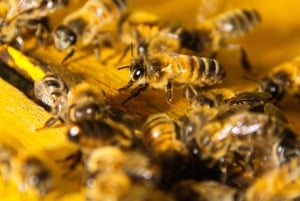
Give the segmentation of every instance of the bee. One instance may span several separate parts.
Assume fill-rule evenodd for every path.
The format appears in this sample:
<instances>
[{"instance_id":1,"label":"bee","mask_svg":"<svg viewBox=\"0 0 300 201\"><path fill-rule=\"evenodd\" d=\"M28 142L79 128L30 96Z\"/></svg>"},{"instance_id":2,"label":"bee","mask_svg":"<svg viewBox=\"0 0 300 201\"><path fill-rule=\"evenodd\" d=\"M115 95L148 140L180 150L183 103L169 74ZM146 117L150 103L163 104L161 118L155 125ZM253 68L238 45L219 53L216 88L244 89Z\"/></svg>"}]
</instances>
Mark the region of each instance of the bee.
<instances>
[{"instance_id":1,"label":"bee","mask_svg":"<svg viewBox=\"0 0 300 201\"><path fill-rule=\"evenodd\" d=\"M12 168L14 161L18 154L17 150L16 150L12 147L5 144L1 144L0 147L0 171L3 181L5 182L9 180L11 176Z\"/></svg>"},{"instance_id":2,"label":"bee","mask_svg":"<svg viewBox=\"0 0 300 201\"><path fill-rule=\"evenodd\" d=\"M146 153L139 150L130 151L121 149L115 146L103 146L95 149L91 151L85 163L88 179L92 179L98 174L104 174L107 172L123 171L127 176L129 176L132 182L141 183L144 185L151 186L155 185L158 181L160 177L160 168L156 162Z\"/></svg>"},{"instance_id":3,"label":"bee","mask_svg":"<svg viewBox=\"0 0 300 201\"><path fill-rule=\"evenodd\" d=\"M145 144L154 155L158 158L175 157L176 155L181 156L187 156L188 152L186 148L182 142L177 137L178 133L178 129L176 125L172 119L168 115L164 113L160 113L149 116L144 125L143 132L143 139ZM163 159L166 160L168 159Z\"/></svg>"},{"instance_id":4,"label":"bee","mask_svg":"<svg viewBox=\"0 0 300 201\"><path fill-rule=\"evenodd\" d=\"M41 160L33 156L31 156L22 161L21 164L20 168L21 182L18 188L22 191L24 191L29 188L33 188L37 190L38 194L41 196L45 196L53 187L53 181L51 172Z\"/></svg>"},{"instance_id":5,"label":"bee","mask_svg":"<svg viewBox=\"0 0 300 201\"><path fill-rule=\"evenodd\" d=\"M66 95L59 98L54 106L51 111L52 115L45 123L44 127L49 127L53 125L56 121L61 120L65 123L76 122L83 120L87 120L96 119L100 118L104 113L110 109L110 106L106 104L103 92L90 86L89 84L85 83L81 83L74 86L70 90Z\"/></svg>"},{"instance_id":6,"label":"bee","mask_svg":"<svg viewBox=\"0 0 300 201\"><path fill-rule=\"evenodd\" d=\"M257 178L250 187L246 189L245 194L245 201L255 200L259 201L280 200L298 200L300 196L299 191L299 184L300 174L299 176L300 170L299 171L300 157L294 157L279 167L269 171Z\"/></svg>"},{"instance_id":7,"label":"bee","mask_svg":"<svg viewBox=\"0 0 300 201\"><path fill-rule=\"evenodd\" d=\"M146 59L143 55L132 59L130 66L120 67L119 69L129 68L130 70L129 82L123 87L118 90L126 90L136 83L138 86L133 90L131 94L123 103L124 104L133 98L139 95L142 91L146 90L149 86L160 89L166 89L167 93L167 102L171 104L172 96L172 91L173 83L190 87L195 86L211 86L220 83L225 77L225 70L216 60L202 57L191 56L180 54L159 54L161 53L150 56L152 57Z\"/></svg>"},{"instance_id":8,"label":"bee","mask_svg":"<svg viewBox=\"0 0 300 201\"><path fill-rule=\"evenodd\" d=\"M197 130L194 130L194 136L190 141L191 145L186 145L191 148L191 152L199 156L203 160L207 160L211 166L219 166L222 176L223 181L233 182L232 184L243 188L249 184L248 182L252 181L255 176L269 169L276 167L281 163L280 158L282 147L285 138L293 136L294 141L298 142L297 135L290 125L273 116L261 113L256 113L247 111L243 111L215 120L210 121Z\"/></svg>"},{"instance_id":9,"label":"bee","mask_svg":"<svg viewBox=\"0 0 300 201\"><path fill-rule=\"evenodd\" d=\"M241 64L246 70L250 70L251 66L248 60L246 52L242 46L230 43L230 40L244 35L254 29L261 21L261 17L258 11L252 8L238 8L233 10L222 13L212 18L207 20L200 23L197 28L190 31L186 31L181 34L181 39L187 48L197 52L210 52L212 58L215 58L219 49L224 48L239 48L241 55Z\"/></svg>"},{"instance_id":10,"label":"bee","mask_svg":"<svg viewBox=\"0 0 300 201\"><path fill-rule=\"evenodd\" d=\"M57 75L51 74L47 74L40 80L35 81L34 84L34 95L37 100L41 101L41 103L51 108L55 106L55 105L59 99L60 98L65 97L68 92L68 88L65 82Z\"/></svg>"},{"instance_id":11,"label":"bee","mask_svg":"<svg viewBox=\"0 0 300 201\"><path fill-rule=\"evenodd\" d=\"M295 57L292 61L284 63L273 68L268 75L262 78L260 83L261 85L261 90L265 92L270 93L272 96L272 100L276 103L280 102L282 100L286 93L294 96L298 98L299 100L300 94L300 57Z\"/></svg>"},{"instance_id":12,"label":"bee","mask_svg":"<svg viewBox=\"0 0 300 201\"><path fill-rule=\"evenodd\" d=\"M64 18L61 24L56 27L53 33L54 44L57 50L61 51L65 50L70 49L69 53L65 57L62 62L64 62L73 55L75 50L74 47L75 45L82 46L87 46L94 43L95 53L99 58L99 46L101 41L100 38L103 37L107 37L107 32L102 31L104 26L112 23L113 21L118 19L127 7L127 0L88 0L80 9L70 14Z\"/></svg>"},{"instance_id":13,"label":"bee","mask_svg":"<svg viewBox=\"0 0 300 201\"><path fill-rule=\"evenodd\" d=\"M0 26L0 33L1 43L5 43L9 44L12 43L16 43L21 49L23 46L23 40L22 36L29 31L34 30L36 35L40 41L43 40L43 34L49 32L48 21L47 17L54 12L59 9L67 5L67 0L35 0L29 2L25 0L20 0L18 1L9 1L9 8L2 20Z\"/></svg>"},{"instance_id":14,"label":"bee","mask_svg":"<svg viewBox=\"0 0 300 201\"><path fill-rule=\"evenodd\" d=\"M235 188L220 183L215 181L200 181L202 182L191 180L185 180L175 184L175 185L172 190L176 198L176 200L180 201L187 200L196 200L217 201L215 200L222 201L238 201L239 193Z\"/></svg>"},{"instance_id":15,"label":"bee","mask_svg":"<svg viewBox=\"0 0 300 201\"><path fill-rule=\"evenodd\" d=\"M83 120L79 121L74 124L70 124L67 132L67 136L68 140L75 143L79 145L80 149L84 152L88 152L94 148L106 145L112 145L126 149L132 147L134 144L134 136L131 130L121 123L113 121L109 118L103 118L97 119Z\"/></svg>"}]
</instances>

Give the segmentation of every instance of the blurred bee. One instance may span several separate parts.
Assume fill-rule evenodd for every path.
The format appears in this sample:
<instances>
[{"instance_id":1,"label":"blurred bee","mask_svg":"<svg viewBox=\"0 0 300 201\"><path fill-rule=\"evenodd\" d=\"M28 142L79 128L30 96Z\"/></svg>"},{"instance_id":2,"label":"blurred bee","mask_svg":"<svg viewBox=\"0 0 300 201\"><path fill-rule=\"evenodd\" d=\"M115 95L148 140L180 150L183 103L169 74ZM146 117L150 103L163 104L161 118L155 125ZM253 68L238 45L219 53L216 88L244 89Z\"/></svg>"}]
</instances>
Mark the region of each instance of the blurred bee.
<instances>
[{"instance_id":1,"label":"blurred bee","mask_svg":"<svg viewBox=\"0 0 300 201\"><path fill-rule=\"evenodd\" d=\"M279 167L269 171L257 178L249 188L245 192L245 201L250 201L254 200L261 201L282 200L291 201L298 200L300 196L299 189L300 185L299 181L300 177L300 157L294 157Z\"/></svg>"},{"instance_id":2,"label":"blurred bee","mask_svg":"<svg viewBox=\"0 0 300 201\"><path fill-rule=\"evenodd\" d=\"M16 157L17 157L17 149L16 151L13 147L3 144L1 144L0 147L0 171L3 181L6 182L10 179L12 170L12 167Z\"/></svg>"},{"instance_id":3,"label":"blurred bee","mask_svg":"<svg viewBox=\"0 0 300 201\"><path fill-rule=\"evenodd\" d=\"M238 196L239 198L239 193L236 189L231 187L224 184L219 183L215 181L200 181L202 182L191 180L185 180L175 184L175 185L172 190L175 196L176 200L180 201L191 200L197 200L214 201L218 200L219 201L239 201Z\"/></svg>"},{"instance_id":4,"label":"blurred bee","mask_svg":"<svg viewBox=\"0 0 300 201\"><path fill-rule=\"evenodd\" d=\"M202 57L191 56L180 54L155 54L148 58L141 56L132 59L130 66L121 67L118 69L130 68L130 74L128 84L118 90L126 90L136 83L138 86L133 90L131 94L123 103L124 104L133 98L139 95L141 91L146 90L149 86L160 89L166 89L167 93L167 102L171 104L172 96L172 90L173 84L183 85L191 88L194 86L201 86L201 87L214 85L220 83L225 77L225 72L222 66L215 60Z\"/></svg>"},{"instance_id":5,"label":"blurred bee","mask_svg":"<svg viewBox=\"0 0 300 201\"><path fill-rule=\"evenodd\" d=\"M49 127L53 125L56 121L60 120L65 123L76 122L83 120L88 120L97 119L101 117L104 113L110 109L110 106L105 103L105 99L102 91L94 88L89 85L90 84L85 83L81 83L71 88L69 92L64 96L60 97L52 109L52 116L45 123L44 127Z\"/></svg>"},{"instance_id":6,"label":"blurred bee","mask_svg":"<svg viewBox=\"0 0 300 201\"><path fill-rule=\"evenodd\" d=\"M73 45L83 46L87 46L94 43L95 53L98 58L99 56L99 46L101 41L103 41L99 39L102 37L106 38L108 34L103 29L104 26L110 24L115 20L117 20L126 8L127 6L127 0L88 0L80 9L70 14L64 18L61 24L56 27L53 34L54 42L56 49L60 51L70 49L69 53L65 57L62 62L64 62L73 55L75 50Z\"/></svg>"},{"instance_id":7,"label":"blurred bee","mask_svg":"<svg viewBox=\"0 0 300 201\"><path fill-rule=\"evenodd\" d=\"M244 35L250 31L258 25L261 21L261 17L259 13L255 9L251 8L240 8L222 13L212 18L205 21L201 22L197 28L191 31L186 31L182 33L181 37L184 44L186 48L193 50L197 52L210 52L213 58L217 56L217 51L221 48L239 48L241 53L241 62L244 68L248 71L251 67L250 63L248 60L246 52L243 47L239 45L230 43L230 40Z\"/></svg>"},{"instance_id":8,"label":"blurred bee","mask_svg":"<svg viewBox=\"0 0 300 201\"><path fill-rule=\"evenodd\" d=\"M23 40L22 35L27 32L34 30L37 37L40 41L43 39L43 34L49 31L47 17L58 9L59 9L67 5L67 0L36 0L28 2L27 0L19 0L17 1L8 1L9 8L2 20L0 26L0 42L9 44L16 43L21 49L23 46Z\"/></svg>"},{"instance_id":9,"label":"blurred bee","mask_svg":"<svg viewBox=\"0 0 300 201\"><path fill-rule=\"evenodd\" d=\"M271 168L277 167L281 163L280 159L282 143L286 137L293 136L294 142L298 142L297 136L290 125L273 116L265 114L244 111L246 112L240 112L211 121L194 131L194 139L189 140L192 145L186 145L191 148L191 152L199 156L203 160L210 161L212 166L218 165L222 174L222 181L232 182L233 185L238 185L238 187L245 187L252 181L255 176Z\"/></svg>"},{"instance_id":10,"label":"blurred bee","mask_svg":"<svg viewBox=\"0 0 300 201\"><path fill-rule=\"evenodd\" d=\"M261 84L261 90L265 92L270 93L272 96L272 100L276 103L277 103L282 100L284 96L286 93L294 96L298 98L299 100L300 94L300 57L295 57L292 61L284 63L273 68L267 76L263 77L260 84Z\"/></svg>"},{"instance_id":11,"label":"blurred bee","mask_svg":"<svg viewBox=\"0 0 300 201\"><path fill-rule=\"evenodd\" d=\"M65 97L68 92L68 88L63 80L57 75L51 74L47 74L40 80L35 81L34 84L34 95L37 100L41 101L41 103L51 108L54 107L60 98Z\"/></svg>"},{"instance_id":12,"label":"blurred bee","mask_svg":"<svg viewBox=\"0 0 300 201\"><path fill-rule=\"evenodd\" d=\"M150 186L157 183L159 179L160 175L160 169L158 165L152 159L149 155L141 151L136 150L134 151L126 151L114 146L103 146L95 149L91 151L87 159L85 164L88 177L88 180L93 178L96 174L104 174L107 172L121 171L130 177L131 181L144 184Z\"/></svg>"},{"instance_id":13,"label":"blurred bee","mask_svg":"<svg viewBox=\"0 0 300 201\"><path fill-rule=\"evenodd\" d=\"M149 116L144 125L143 132L143 139L145 144L149 149L151 153L152 151L157 158L162 158L165 160L173 160L168 158L179 156L183 157L187 157L188 152L186 148L183 143L179 140L177 135L178 133L178 128L174 122L169 116L164 113L160 113Z\"/></svg>"},{"instance_id":14,"label":"blurred bee","mask_svg":"<svg viewBox=\"0 0 300 201\"><path fill-rule=\"evenodd\" d=\"M45 196L53 187L53 183L52 176L50 171L41 160L35 157L29 157L22 161L21 160L20 172L21 178L21 182L19 186L20 191L24 191L28 189L28 188L32 188L36 189L40 197L41 196Z\"/></svg>"}]
</instances>

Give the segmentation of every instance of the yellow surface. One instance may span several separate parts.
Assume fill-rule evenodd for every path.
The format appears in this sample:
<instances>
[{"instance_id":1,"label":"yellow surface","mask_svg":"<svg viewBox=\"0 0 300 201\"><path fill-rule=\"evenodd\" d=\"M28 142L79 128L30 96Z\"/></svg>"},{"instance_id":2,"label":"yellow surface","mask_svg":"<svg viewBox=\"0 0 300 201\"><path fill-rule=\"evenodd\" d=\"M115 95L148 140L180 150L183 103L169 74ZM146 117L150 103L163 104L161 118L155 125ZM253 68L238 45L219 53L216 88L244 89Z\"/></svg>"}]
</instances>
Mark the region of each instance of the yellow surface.
<instances>
[{"instance_id":1,"label":"yellow surface","mask_svg":"<svg viewBox=\"0 0 300 201\"><path fill-rule=\"evenodd\" d=\"M83 191L79 172L71 172L62 164L55 161L71 153L75 148L65 140L65 127L53 128L36 131L36 128L40 128L50 115L45 110L29 100L19 91L0 78L0 141L20 147L22 154L32 154L40 156L53 172L57 186L55 190L43 199L46 200L83 200ZM227 73L226 81L219 87L227 87L238 91L257 88L257 85L242 78L243 75L253 76L258 78L266 73L272 67L289 60L300 54L299 23L299 12L300 4L298 0L285 1L281 0L233 0L218 9L219 12L234 7L251 6L255 8L261 13L263 21L260 26L240 41L246 49L253 67L253 71L250 75L240 67L238 51L223 51L218 58L225 66ZM168 105L165 100L165 92L150 89L124 106L120 106L129 94L128 92L119 92L117 89L125 85L128 80L128 70L117 71L117 67L127 65L130 61L129 56L120 64L116 64L117 59L109 60L106 65L101 64L90 50L81 51L77 50L75 54L63 67L59 66L54 67L55 71L63 74L64 78L70 81L81 79L100 87L106 92L107 100L110 104L127 112L140 115L144 117L150 114L160 112L166 112L174 118L184 113L188 107L180 91L175 91L172 106ZM201 4L195 5L196 0L179 0L151 1L129 0L130 9L141 9L155 13L164 19L173 20L192 26L196 21ZM38 199L35 195L29 192L22 194L18 193L17 188L13 183L0 184L0 200L34 200ZM288 97L278 105L285 113L296 130L300 130L299 103L293 98ZM47 62L59 64L64 57L65 53L57 52L52 45L29 52L34 56L42 59ZM66 13L71 11L75 8L67 8L53 15L52 19L58 19ZM38 71L29 75L34 79L40 78L43 73ZM106 50L101 56L106 56L112 54L114 50ZM76 6L81 5L80 1L76 1ZM222 2L219 0L215 0L212 2ZM55 20L51 24L56 25ZM30 69L36 69L33 65Z\"/></svg>"}]
</instances>

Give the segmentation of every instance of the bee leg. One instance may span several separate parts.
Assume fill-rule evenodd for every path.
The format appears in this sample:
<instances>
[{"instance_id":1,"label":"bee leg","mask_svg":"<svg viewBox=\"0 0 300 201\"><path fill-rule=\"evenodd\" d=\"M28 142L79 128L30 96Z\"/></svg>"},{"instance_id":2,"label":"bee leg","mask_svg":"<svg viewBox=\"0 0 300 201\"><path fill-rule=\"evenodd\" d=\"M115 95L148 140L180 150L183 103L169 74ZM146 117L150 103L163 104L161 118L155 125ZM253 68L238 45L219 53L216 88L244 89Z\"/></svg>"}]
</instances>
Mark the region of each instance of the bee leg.
<instances>
[{"instance_id":1,"label":"bee leg","mask_svg":"<svg viewBox=\"0 0 300 201\"><path fill-rule=\"evenodd\" d=\"M65 56L61 63L62 64L63 64L70 58L74 55L75 51L76 50L72 48L70 52Z\"/></svg>"},{"instance_id":2,"label":"bee leg","mask_svg":"<svg viewBox=\"0 0 300 201\"><path fill-rule=\"evenodd\" d=\"M196 96L197 96L198 93L197 92L194 87L190 86L192 85L187 85L186 87L185 94L186 98L188 101L192 101L192 99Z\"/></svg>"},{"instance_id":3,"label":"bee leg","mask_svg":"<svg viewBox=\"0 0 300 201\"><path fill-rule=\"evenodd\" d=\"M166 87L167 89L167 96L166 96L168 104L171 104L172 98L172 82L169 80Z\"/></svg>"},{"instance_id":4,"label":"bee leg","mask_svg":"<svg viewBox=\"0 0 300 201\"><path fill-rule=\"evenodd\" d=\"M246 71L250 71L251 67L251 65L248 58L247 54L244 48L242 47L240 47L241 61L241 63L243 67Z\"/></svg>"},{"instance_id":5,"label":"bee leg","mask_svg":"<svg viewBox=\"0 0 300 201\"><path fill-rule=\"evenodd\" d=\"M125 84L125 86L118 89L120 91L125 90L129 88L133 85L133 81L131 79L127 84L126 86Z\"/></svg>"},{"instance_id":6,"label":"bee leg","mask_svg":"<svg viewBox=\"0 0 300 201\"><path fill-rule=\"evenodd\" d=\"M17 36L15 40L16 45L18 48L19 49L23 51L24 43L23 38L21 36Z\"/></svg>"},{"instance_id":7,"label":"bee leg","mask_svg":"<svg viewBox=\"0 0 300 201\"><path fill-rule=\"evenodd\" d=\"M96 56L97 59L100 60L100 42L98 37L95 37L94 40L94 52Z\"/></svg>"},{"instance_id":8,"label":"bee leg","mask_svg":"<svg viewBox=\"0 0 300 201\"><path fill-rule=\"evenodd\" d=\"M131 45L127 45L121 56L117 62L117 64L121 63L129 51L131 47Z\"/></svg>"},{"instance_id":9,"label":"bee leg","mask_svg":"<svg viewBox=\"0 0 300 201\"><path fill-rule=\"evenodd\" d=\"M56 162L66 162L71 161L71 163L69 167L72 170L74 170L77 166L82 160L82 152L81 150L77 150L77 151L66 156L65 158L56 160Z\"/></svg>"},{"instance_id":10,"label":"bee leg","mask_svg":"<svg viewBox=\"0 0 300 201\"><path fill-rule=\"evenodd\" d=\"M50 117L44 124L43 128L47 128L50 127L56 123L59 119L59 117Z\"/></svg>"},{"instance_id":11,"label":"bee leg","mask_svg":"<svg viewBox=\"0 0 300 201\"><path fill-rule=\"evenodd\" d=\"M138 96L141 92L146 90L148 88L149 84L147 83L143 84L138 85L138 87L133 90L131 94L122 104L123 105L125 104L132 99Z\"/></svg>"}]
</instances>

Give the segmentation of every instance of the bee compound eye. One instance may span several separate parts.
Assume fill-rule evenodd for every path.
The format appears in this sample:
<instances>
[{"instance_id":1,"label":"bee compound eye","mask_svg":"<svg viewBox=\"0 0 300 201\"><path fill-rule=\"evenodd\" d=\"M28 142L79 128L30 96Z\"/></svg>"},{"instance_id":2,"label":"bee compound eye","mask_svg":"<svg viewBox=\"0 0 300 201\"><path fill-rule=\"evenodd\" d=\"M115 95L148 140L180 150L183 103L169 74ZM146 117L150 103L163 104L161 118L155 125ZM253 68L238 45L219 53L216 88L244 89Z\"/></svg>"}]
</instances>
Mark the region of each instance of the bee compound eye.
<instances>
[{"instance_id":1,"label":"bee compound eye","mask_svg":"<svg viewBox=\"0 0 300 201\"><path fill-rule=\"evenodd\" d=\"M79 142L80 138L81 130L79 126L75 125L76 126L72 126L68 131L67 136L70 141L75 142Z\"/></svg>"}]
</instances>

